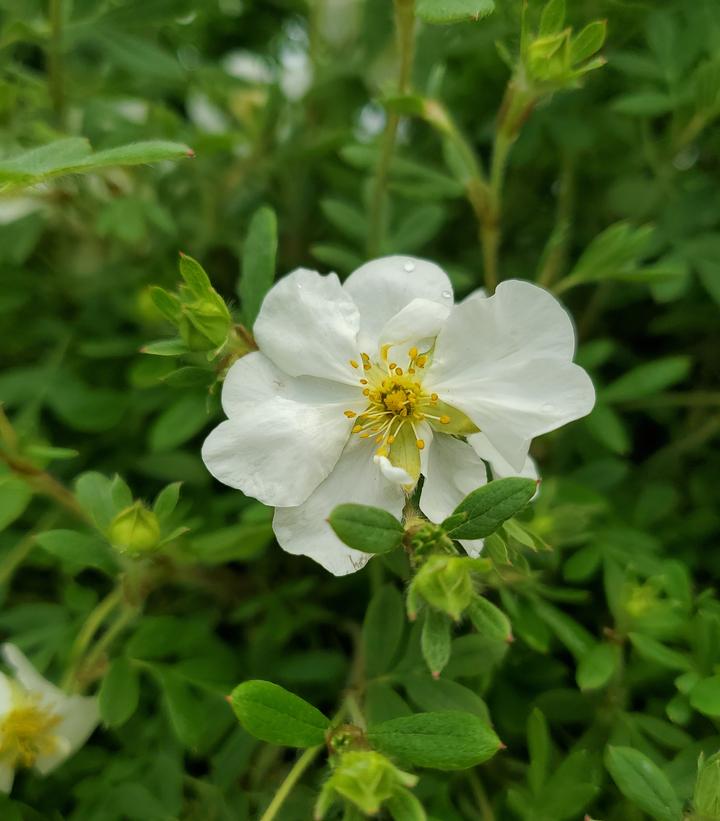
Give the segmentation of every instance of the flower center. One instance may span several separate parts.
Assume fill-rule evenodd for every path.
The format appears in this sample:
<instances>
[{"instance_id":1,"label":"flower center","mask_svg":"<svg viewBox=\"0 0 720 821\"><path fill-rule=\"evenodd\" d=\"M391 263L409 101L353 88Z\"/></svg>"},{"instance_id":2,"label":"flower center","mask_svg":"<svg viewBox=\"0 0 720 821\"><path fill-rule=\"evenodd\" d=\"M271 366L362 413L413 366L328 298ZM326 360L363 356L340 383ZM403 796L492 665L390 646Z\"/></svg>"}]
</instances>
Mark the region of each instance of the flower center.
<instances>
[{"instance_id":1,"label":"flower center","mask_svg":"<svg viewBox=\"0 0 720 821\"><path fill-rule=\"evenodd\" d=\"M58 747L58 738L53 732L62 719L48 710L43 708L35 700L27 699L11 709L0 721L0 761L13 768L20 766L31 767L39 756L54 753Z\"/></svg>"},{"instance_id":2,"label":"flower center","mask_svg":"<svg viewBox=\"0 0 720 821\"><path fill-rule=\"evenodd\" d=\"M418 435L417 424L424 420L441 425L450 423L450 416L437 412L438 396L434 393L428 394L422 388L422 374L428 359L428 352L421 353L414 347L407 352L407 366L403 368L389 358L389 346L383 346L379 362L372 363L368 354L361 353L363 376L360 381L369 405L357 418L352 432L363 438L373 438L379 446L375 455L387 456L394 443L400 438L411 441L419 452L425 447L425 441ZM357 417L355 412L349 410L344 413L349 418ZM349 363L355 368L360 368L360 364L354 360Z\"/></svg>"}]
</instances>

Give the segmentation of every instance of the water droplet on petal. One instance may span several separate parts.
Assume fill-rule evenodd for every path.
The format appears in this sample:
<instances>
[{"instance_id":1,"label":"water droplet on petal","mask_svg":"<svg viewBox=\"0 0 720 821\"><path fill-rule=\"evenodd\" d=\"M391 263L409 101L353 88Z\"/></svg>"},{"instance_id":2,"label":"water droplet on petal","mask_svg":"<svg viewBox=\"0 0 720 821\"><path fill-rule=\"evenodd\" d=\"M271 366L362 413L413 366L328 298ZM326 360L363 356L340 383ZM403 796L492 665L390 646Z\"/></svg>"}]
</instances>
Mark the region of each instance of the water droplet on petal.
<instances>
[{"instance_id":1,"label":"water droplet on petal","mask_svg":"<svg viewBox=\"0 0 720 821\"><path fill-rule=\"evenodd\" d=\"M448 299L452 298L452 292L449 290L444 290L442 293L442 297L446 299Z\"/></svg>"},{"instance_id":2,"label":"water droplet on petal","mask_svg":"<svg viewBox=\"0 0 720 821\"><path fill-rule=\"evenodd\" d=\"M415 269L415 264L411 262L406 262L403 267L405 271L409 273L414 271Z\"/></svg>"}]
</instances>

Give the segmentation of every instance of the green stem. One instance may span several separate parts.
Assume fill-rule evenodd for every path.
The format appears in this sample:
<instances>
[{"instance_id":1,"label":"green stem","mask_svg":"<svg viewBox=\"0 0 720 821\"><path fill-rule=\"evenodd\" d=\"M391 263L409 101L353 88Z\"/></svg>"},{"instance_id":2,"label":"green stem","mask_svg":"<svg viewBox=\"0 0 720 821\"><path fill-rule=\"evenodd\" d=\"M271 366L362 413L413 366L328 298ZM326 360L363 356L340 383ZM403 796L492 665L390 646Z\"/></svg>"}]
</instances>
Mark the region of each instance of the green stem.
<instances>
[{"instance_id":1,"label":"green stem","mask_svg":"<svg viewBox=\"0 0 720 821\"><path fill-rule=\"evenodd\" d=\"M63 689L72 689L82 662L82 658L88 646L101 626L115 608L121 604L123 597L122 587L117 587L97 604L85 621L72 647L68 668L62 682Z\"/></svg>"},{"instance_id":2,"label":"green stem","mask_svg":"<svg viewBox=\"0 0 720 821\"><path fill-rule=\"evenodd\" d=\"M260 819L260 821L273 821L287 798L299 780L318 755L323 748L323 744L306 749L298 759L290 770L270 803Z\"/></svg>"},{"instance_id":3,"label":"green stem","mask_svg":"<svg viewBox=\"0 0 720 821\"><path fill-rule=\"evenodd\" d=\"M574 202L574 163L570 157L565 157L560 176L555 225L544 251L541 265L537 278L538 284L546 288L550 288L562 273L565 266L572 225L572 217Z\"/></svg>"},{"instance_id":4,"label":"green stem","mask_svg":"<svg viewBox=\"0 0 720 821\"><path fill-rule=\"evenodd\" d=\"M126 604L106 631L87 654L82 662L78 664L75 674L75 686L80 692L90 683L86 674L93 671L105 652L117 637L137 616L140 608Z\"/></svg>"},{"instance_id":5,"label":"green stem","mask_svg":"<svg viewBox=\"0 0 720 821\"><path fill-rule=\"evenodd\" d=\"M400 114L390 111L382 138L371 198L367 249L370 257L375 256L381 251L383 242L386 216L386 188L400 120ZM397 88L399 95L409 92L414 52L414 34L415 24L413 0L394 0L395 21L399 58L399 68Z\"/></svg>"},{"instance_id":6,"label":"green stem","mask_svg":"<svg viewBox=\"0 0 720 821\"><path fill-rule=\"evenodd\" d=\"M482 782L476 772L472 771L469 774L469 782L479 809L481 814L480 817L481 821L495 821L495 815Z\"/></svg>"},{"instance_id":7,"label":"green stem","mask_svg":"<svg viewBox=\"0 0 720 821\"><path fill-rule=\"evenodd\" d=\"M50 39L48 57L48 75L49 91L57 123L62 128L64 124L65 114L65 105L62 30L63 19L62 6L62 0L49 0Z\"/></svg>"}]
</instances>

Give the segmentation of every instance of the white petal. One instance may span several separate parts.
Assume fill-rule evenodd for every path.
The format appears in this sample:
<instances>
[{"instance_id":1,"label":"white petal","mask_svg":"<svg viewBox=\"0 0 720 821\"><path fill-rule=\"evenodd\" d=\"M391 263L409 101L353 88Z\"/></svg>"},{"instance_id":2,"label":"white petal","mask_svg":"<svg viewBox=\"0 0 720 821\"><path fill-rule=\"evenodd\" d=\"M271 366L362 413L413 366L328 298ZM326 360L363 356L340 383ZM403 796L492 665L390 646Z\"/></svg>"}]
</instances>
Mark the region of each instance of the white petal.
<instances>
[{"instance_id":1,"label":"white petal","mask_svg":"<svg viewBox=\"0 0 720 821\"><path fill-rule=\"evenodd\" d=\"M212 431L203 444L202 457L210 472L220 481L270 505L292 506L303 502L333 468L350 434L353 423L344 413L345 409L360 413L367 404L358 385L353 387L311 377L291 377L279 370L262 353L252 353L236 362L227 373L222 395L224 409L230 418Z\"/></svg>"},{"instance_id":2,"label":"white petal","mask_svg":"<svg viewBox=\"0 0 720 821\"><path fill-rule=\"evenodd\" d=\"M436 391L442 400L466 413L516 471L523 469L531 439L588 414L594 405L595 395L591 380L582 368L570 362L558 359L533 359L506 369L469 362L463 378L457 379L443 377L441 382L428 384L426 389Z\"/></svg>"},{"instance_id":3,"label":"white petal","mask_svg":"<svg viewBox=\"0 0 720 821\"><path fill-rule=\"evenodd\" d=\"M403 468L394 466L387 457L381 456L374 456L373 460L387 480L394 484L404 487L410 487L415 484L413 479Z\"/></svg>"},{"instance_id":4,"label":"white petal","mask_svg":"<svg viewBox=\"0 0 720 821\"><path fill-rule=\"evenodd\" d=\"M335 535L326 519L337 504L352 502L380 507L400 517L406 496L401 487L388 481L373 460L373 445L354 436L347 445L334 470L303 505L292 508L277 508L273 522L273 527L279 544L290 554L308 556L338 577L360 570L370 559L369 555L349 548Z\"/></svg>"},{"instance_id":5,"label":"white petal","mask_svg":"<svg viewBox=\"0 0 720 821\"><path fill-rule=\"evenodd\" d=\"M466 495L487 482L486 466L469 445L448 435L437 434L430 445L426 476L420 499L420 509L432 522L439 523L449 516ZM476 540L462 540L461 543L470 556L479 556L485 540Z\"/></svg>"},{"instance_id":6,"label":"white petal","mask_svg":"<svg viewBox=\"0 0 720 821\"><path fill-rule=\"evenodd\" d=\"M75 753L88 739L98 724L100 719L98 703L97 699L91 697L73 696L65 698L63 703L59 710L62 720L56 730L59 744L57 750L53 754L39 756L35 763L35 768L43 775L51 771L71 755Z\"/></svg>"},{"instance_id":7,"label":"white petal","mask_svg":"<svg viewBox=\"0 0 720 821\"><path fill-rule=\"evenodd\" d=\"M538 480L540 475L535 461L528 455L520 471L515 469L492 444L488 438L482 433L470 435L467 441L482 459L490 464L494 479L517 476Z\"/></svg>"},{"instance_id":8,"label":"white petal","mask_svg":"<svg viewBox=\"0 0 720 821\"><path fill-rule=\"evenodd\" d=\"M335 274L324 276L306 269L297 269L280 280L265 297L254 327L254 335L260 350L285 372L293 376L308 375L357 385L357 374L348 362L358 357L357 334L360 320L358 310L352 299L343 288Z\"/></svg>"},{"instance_id":9,"label":"white petal","mask_svg":"<svg viewBox=\"0 0 720 821\"><path fill-rule=\"evenodd\" d=\"M0 793L8 794L11 792L15 774L13 768L1 762L0 763Z\"/></svg>"},{"instance_id":10,"label":"white petal","mask_svg":"<svg viewBox=\"0 0 720 821\"><path fill-rule=\"evenodd\" d=\"M12 707L13 697L12 689L8 677L0 671L0 722L4 715L6 715Z\"/></svg>"},{"instance_id":11,"label":"white petal","mask_svg":"<svg viewBox=\"0 0 720 821\"><path fill-rule=\"evenodd\" d=\"M55 710L59 709L59 705L63 704L67 698L64 692L48 681L38 672L17 646L6 642L2 647L2 655L6 662L12 669L15 677L22 687L29 693L40 697L44 705L48 706Z\"/></svg>"},{"instance_id":12,"label":"white petal","mask_svg":"<svg viewBox=\"0 0 720 821\"><path fill-rule=\"evenodd\" d=\"M408 345L436 337L450 313L450 306L424 299L414 299L399 312L388 320L380 332L379 341L380 345Z\"/></svg>"},{"instance_id":13,"label":"white petal","mask_svg":"<svg viewBox=\"0 0 720 821\"><path fill-rule=\"evenodd\" d=\"M360 350L369 352L376 347L380 333L387 322L415 299L429 300L450 307L453 302L452 286L446 274L436 265L425 260L404 256L390 256L368 262L352 273L343 284L360 311L360 333L358 339Z\"/></svg>"},{"instance_id":14,"label":"white petal","mask_svg":"<svg viewBox=\"0 0 720 821\"><path fill-rule=\"evenodd\" d=\"M487 482L486 468L483 461L468 444L448 435L436 433L429 450L427 472L420 499L420 509L432 522L439 523L449 516L466 495Z\"/></svg>"}]
</instances>

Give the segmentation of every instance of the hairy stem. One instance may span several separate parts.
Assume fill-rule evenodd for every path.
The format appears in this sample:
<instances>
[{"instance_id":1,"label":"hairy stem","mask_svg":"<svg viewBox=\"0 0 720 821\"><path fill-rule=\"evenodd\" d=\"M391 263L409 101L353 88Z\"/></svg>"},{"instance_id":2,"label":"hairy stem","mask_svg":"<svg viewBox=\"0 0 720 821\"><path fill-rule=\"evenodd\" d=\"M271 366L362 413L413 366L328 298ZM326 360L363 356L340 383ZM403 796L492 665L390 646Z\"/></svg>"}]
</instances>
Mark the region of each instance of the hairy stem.
<instances>
[{"instance_id":1,"label":"hairy stem","mask_svg":"<svg viewBox=\"0 0 720 821\"><path fill-rule=\"evenodd\" d=\"M375 172L374 183L372 191L367 248L369 256L375 256L381 251L384 235L386 215L386 188L400 120L400 114L390 111L381 141L380 152ZM398 94L405 94L409 92L414 52L414 34L415 24L413 0L394 0L395 23L399 57L399 67L397 87Z\"/></svg>"},{"instance_id":2,"label":"hairy stem","mask_svg":"<svg viewBox=\"0 0 720 821\"><path fill-rule=\"evenodd\" d=\"M297 760L290 770L274 796L271 802L261 817L259 821L273 821L277 815L285 801L302 776L319 754L324 747L321 745L306 749L303 753Z\"/></svg>"}]
</instances>

